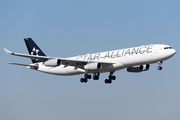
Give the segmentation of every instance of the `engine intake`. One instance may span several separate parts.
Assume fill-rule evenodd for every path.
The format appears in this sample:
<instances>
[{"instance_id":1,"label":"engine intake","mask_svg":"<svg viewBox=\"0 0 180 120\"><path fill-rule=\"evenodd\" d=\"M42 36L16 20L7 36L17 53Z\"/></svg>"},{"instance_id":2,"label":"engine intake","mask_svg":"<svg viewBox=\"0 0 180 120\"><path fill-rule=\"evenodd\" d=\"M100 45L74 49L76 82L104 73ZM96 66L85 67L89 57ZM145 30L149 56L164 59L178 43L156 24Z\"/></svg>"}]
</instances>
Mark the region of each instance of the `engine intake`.
<instances>
[{"instance_id":1,"label":"engine intake","mask_svg":"<svg viewBox=\"0 0 180 120\"><path fill-rule=\"evenodd\" d=\"M52 67L56 67L60 65L61 64L61 60L59 59L51 59L49 60L48 60L45 62L44 63L45 66Z\"/></svg>"},{"instance_id":2,"label":"engine intake","mask_svg":"<svg viewBox=\"0 0 180 120\"><path fill-rule=\"evenodd\" d=\"M150 66L149 64L145 65L142 65L138 66L128 67L127 70L129 72L140 72L149 70Z\"/></svg>"},{"instance_id":3,"label":"engine intake","mask_svg":"<svg viewBox=\"0 0 180 120\"><path fill-rule=\"evenodd\" d=\"M102 68L102 67L101 63L90 63L84 66L85 71L86 70L98 70Z\"/></svg>"}]
</instances>

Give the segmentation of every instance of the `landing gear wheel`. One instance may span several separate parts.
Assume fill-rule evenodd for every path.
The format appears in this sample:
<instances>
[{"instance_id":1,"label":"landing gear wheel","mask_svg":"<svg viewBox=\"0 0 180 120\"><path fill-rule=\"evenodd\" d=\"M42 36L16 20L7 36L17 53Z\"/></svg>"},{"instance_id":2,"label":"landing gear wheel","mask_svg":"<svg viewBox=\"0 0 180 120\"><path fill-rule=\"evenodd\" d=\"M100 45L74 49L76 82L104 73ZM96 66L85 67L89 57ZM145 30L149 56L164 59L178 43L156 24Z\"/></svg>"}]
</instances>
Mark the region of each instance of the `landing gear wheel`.
<instances>
[{"instance_id":1,"label":"landing gear wheel","mask_svg":"<svg viewBox=\"0 0 180 120\"><path fill-rule=\"evenodd\" d=\"M158 66L157 68L158 70L162 70L162 66Z\"/></svg>"},{"instance_id":2,"label":"landing gear wheel","mask_svg":"<svg viewBox=\"0 0 180 120\"><path fill-rule=\"evenodd\" d=\"M91 75L87 75L87 78L90 79L91 79Z\"/></svg>"},{"instance_id":3,"label":"landing gear wheel","mask_svg":"<svg viewBox=\"0 0 180 120\"><path fill-rule=\"evenodd\" d=\"M88 80L87 79L86 77L84 80L84 81L86 84Z\"/></svg>"},{"instance_id":4,"label":"landing gear wheel","mask_svg":"<svg viewBox=\"0 0 180 120\"><path fill-rule=\"evenodd\" d=\"M105 79L105 83L107 84L107 83L111 84L112 82L112 80Z\"/></svg>"},{"instance_id":5,"label":"landing gear wheel","mask_svg":"<svg viewBox=\"0 0 180 120\"><path fill-rule=\"evenodd\" d=\"M81 78L80 81L81 83L85 82L83 83L87 83L88 79L87 81L87 78Z\"/></svg>"},{"instance_id":6,"label":"landing gear wheel","mask_svg":"<svg viewBox=\"0 0 180 120\"><path fill-rule=\"evenodd\" d=\"M109 80L107 79L105 79L105 83L107 84Z\"/></svg>"},{"instance_id":7,"label":"landing gear wheel","mask_svg":"<svg viewBox=\"0 0 180 120\"><path fill-rule=\"evenodd\" d=\"M80 81L82 84L84 82L84 78L81 78Z\"/></svg>"},{"instance_id":8,"label":"landing gear wheel","mask_svg":"<svg viewBox=\"0 0 180 120\"><path fill-rule=\"evenodd\" d=\"M113 76L109 75L109 80L115 80L116 78L116 76Z\"/></svg>"},{"instance_id":9,"label":"landing gear wheel","mask_svg":"<svg viewBox=\"0 0 180 120\"><path fill-rule=\"evenodd\" d=\"M112 76L112 80L115 80L116 78L116 76Z\"/></svg>"},{"instance_id":10,"label":"landing gear wheel","mask_svg":"<svg viewBox=\"0 0 180 120\"><path fill-rule=\"evenodd\" d=\"M88 78L86 79L91 79L91 75L86 75L85 73L84 77L85 79Z\"/></svg>"},{"instance_id":11,"label":"landing gear wheel","mask_svg":"<svg viewBox=\"0 0 180 120\"><path fill-rule=\"evenodd\" d=\"M95 80L99 80L99 76L93 76L94 81Z\"/></svg>"}]
</instances>

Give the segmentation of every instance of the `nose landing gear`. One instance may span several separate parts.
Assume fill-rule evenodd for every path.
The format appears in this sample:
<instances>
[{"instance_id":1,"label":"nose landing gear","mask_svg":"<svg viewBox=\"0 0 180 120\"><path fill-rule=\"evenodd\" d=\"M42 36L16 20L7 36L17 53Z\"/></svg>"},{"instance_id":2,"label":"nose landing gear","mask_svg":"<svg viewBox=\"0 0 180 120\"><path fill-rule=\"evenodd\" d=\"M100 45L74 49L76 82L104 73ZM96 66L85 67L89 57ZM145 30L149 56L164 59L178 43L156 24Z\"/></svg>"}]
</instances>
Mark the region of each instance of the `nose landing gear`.
<instances>
[{"instance_id":1,"label":"nose landing gear","mask_svg":"<svg viewBox=\"0 0 180 120\"><path fill-rule=\"evenodd\" d=\"M162 61L158 62L159 66L157 68L158 70L162 70L162 66L161 66L163 62L164 61Z\"/></svg>"},{"instance_id":2,"label":"nose landing gear","mask_svg":"<svg viewBox=\"0 0 180 120\"><path fill-rule=\"evenodd\" d=\"M162 66L158 66L157 68L158 70L162 70Z\"/></svg>"}]
</instances>

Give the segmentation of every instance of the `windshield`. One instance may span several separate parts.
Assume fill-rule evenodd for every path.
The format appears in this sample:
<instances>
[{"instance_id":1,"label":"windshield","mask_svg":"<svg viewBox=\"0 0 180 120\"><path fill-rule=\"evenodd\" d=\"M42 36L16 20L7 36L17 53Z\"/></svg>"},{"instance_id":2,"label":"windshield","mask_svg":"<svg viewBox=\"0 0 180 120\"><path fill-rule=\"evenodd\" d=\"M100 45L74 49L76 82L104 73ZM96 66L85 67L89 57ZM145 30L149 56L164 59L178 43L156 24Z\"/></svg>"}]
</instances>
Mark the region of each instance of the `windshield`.
<instances>
[{"instance_id":1,"label":"windshield","mask_svg":"<svg viewBox=\"0 0 180 120\"><path fill-rule=\"evenodd\" d=\"M163 49L172 49L172 47L166 47Z\"/></svg>"}]
</instances>

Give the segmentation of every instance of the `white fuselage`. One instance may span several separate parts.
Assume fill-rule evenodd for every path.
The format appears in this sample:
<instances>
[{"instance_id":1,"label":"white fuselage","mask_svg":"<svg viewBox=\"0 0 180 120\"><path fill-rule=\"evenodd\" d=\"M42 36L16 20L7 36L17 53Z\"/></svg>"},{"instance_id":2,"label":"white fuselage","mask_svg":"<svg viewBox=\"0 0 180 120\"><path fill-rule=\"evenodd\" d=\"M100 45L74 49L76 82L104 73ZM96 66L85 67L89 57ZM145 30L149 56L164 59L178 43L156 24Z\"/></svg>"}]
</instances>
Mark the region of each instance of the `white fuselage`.
<instances>
[{"instance_id":1,"label":"white fuselage","mask_svg":"<svg viewBox=\"0 0 180 120\"><path fill-rule=\"evenodd\" d=\"M96 61L104 61L113 62L113 64L109 65L103 65L103 67L101 69L92 71L88 71L88 73L95 73L112 72L123 69L129 67L141 65L156 63L160 61L163 61L168 59L172 57L176 52L174 49L165 49L165 47L170 48L170 46L161 44L156 44L152 45L145 45L137 47L130 48L117 50L110 51L98 53L82 55L74 57L71 57L71 59L77 60ZM48 67L43 64L43 62L39 62L41 63L38 63L39 67L37 70L42 72L59 75L71 75L84 74L86 71L83 69L79 68L75 68L75 66L68 66L62 65L55 67Z\"/></svg>"}]
</instances>

